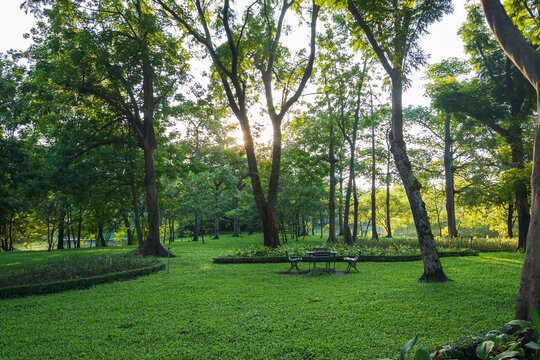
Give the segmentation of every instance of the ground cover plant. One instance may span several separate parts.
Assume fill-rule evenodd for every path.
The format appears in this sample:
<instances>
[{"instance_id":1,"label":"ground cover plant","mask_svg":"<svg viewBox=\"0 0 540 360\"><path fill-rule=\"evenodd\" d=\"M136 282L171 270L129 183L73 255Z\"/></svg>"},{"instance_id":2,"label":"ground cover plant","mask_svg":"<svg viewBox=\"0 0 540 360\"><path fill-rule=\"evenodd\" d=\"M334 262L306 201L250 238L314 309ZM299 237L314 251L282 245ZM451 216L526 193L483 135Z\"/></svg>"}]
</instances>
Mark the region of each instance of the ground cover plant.
<instances>
[{"instance_id":1,"label":"ground cover plant","mask_svg":"<svg viewBox=\"0 0 540 360\"><path fill-rule=\"evenodd\" d=\"M205 242L174 242L172 252L178 257L170 259L170 272L163 271L125 282L110 283L83 290L75 290L49 295L3 300L0 316L0 358L36 358L59 359L69 358L146 359L166 358L185 359L368 359L393 358L413 335L418 334L418 345L427 349L472 334L482 333L502 326L513 318L513 309L524 255L515 253L482 253L479 257L441 258L445 271L454 281L445 283L421 283L417 281L423 266L421 262L379 263L359 263L359 272L341 276L330 275L295 277L279 275L288 268L286 264L243 264L225 265L212 263L212 258L231 249L246 247L261 242L261 235L238 238L227 236ZM70 250L64 252L40 253L0 253L0 266L21 262L42 261L48 256L74 252ZM99 250L103 253L126 250L110 248Z\"/></svg>"}]
</instances>

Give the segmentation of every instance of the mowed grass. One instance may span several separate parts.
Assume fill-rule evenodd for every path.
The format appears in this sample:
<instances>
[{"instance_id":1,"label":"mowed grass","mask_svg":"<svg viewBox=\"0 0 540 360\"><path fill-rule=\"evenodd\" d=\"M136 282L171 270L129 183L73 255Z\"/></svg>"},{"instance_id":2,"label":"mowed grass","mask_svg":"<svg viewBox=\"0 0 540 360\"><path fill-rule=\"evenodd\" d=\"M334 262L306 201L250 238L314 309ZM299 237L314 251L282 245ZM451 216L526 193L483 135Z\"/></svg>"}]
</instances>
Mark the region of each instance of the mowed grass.
<instances>
[{"instance_id":1,"label":"mowed grass","mask_svg":"<svg viewBox=\"0 0 540 360\"><path fill-rule=\"evenodd\" d=\"M359 272L341 276L287 276L279 273L288 269L288 264L212 264L212 257L225 254L227 250L263 241L260 235L236 239L226 236L219 240L207 240L206 244L189 242L176 242L171 249L178 256L170 260L170 273L165 271L128 281L101 285L85 290L74 290L61 293L0 301L0 359L367 359L396 358L400 348L415 334L419 334L421 347L432 347L472 334L500 327L512 318L523 258L522 254L500 253L482 254L478 257L442 258L445 273L455 281L441 284L417 283L423 268L421 262L385 263L358 263ZM0 271L61 253L68 252L0 254ZM85 249L77 252L108 251L130 251L114 249L103 250ZM344 269L345 264L337 263L338 270Z\"/></svg>"}]
</instances>

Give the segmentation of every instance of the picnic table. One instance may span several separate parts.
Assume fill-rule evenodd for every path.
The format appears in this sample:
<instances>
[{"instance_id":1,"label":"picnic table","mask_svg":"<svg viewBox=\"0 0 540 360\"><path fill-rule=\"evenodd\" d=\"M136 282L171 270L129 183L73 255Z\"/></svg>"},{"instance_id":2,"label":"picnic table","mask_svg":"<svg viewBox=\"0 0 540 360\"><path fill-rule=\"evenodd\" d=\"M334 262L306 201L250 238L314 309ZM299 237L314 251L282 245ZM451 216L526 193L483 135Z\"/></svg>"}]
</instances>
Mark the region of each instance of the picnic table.
<instances>
[{"instance_id":1,"label":"picnic table","mask_svg":"<svg viewBox=\"0 0 540 360\"><path fill-rule=\"evenodd\" d=\"M308 256L309 265L309 269L311 269L311 263L313 263L314 271L316 268L316 263L319 262L325 263L325 271L335 271L335 256L337 253L337 251L329 251L323 248L321 249L315 249L311 251L305 251ZM334 264L332 269L331 264Z\"/></svg>"}]
</instances>

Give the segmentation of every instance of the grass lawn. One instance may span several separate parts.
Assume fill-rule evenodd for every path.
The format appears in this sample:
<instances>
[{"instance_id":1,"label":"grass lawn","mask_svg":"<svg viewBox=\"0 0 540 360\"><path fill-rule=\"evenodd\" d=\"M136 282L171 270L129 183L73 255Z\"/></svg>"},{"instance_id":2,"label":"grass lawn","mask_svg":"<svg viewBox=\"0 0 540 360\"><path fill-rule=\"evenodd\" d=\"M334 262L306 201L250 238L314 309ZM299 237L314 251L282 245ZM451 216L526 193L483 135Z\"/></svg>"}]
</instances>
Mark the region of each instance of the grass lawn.
<instances>
[{"instance_id":1,"label":"grass lawn","mask_svg":"<svg viewBox=\"0 0 540 360\"><path fill-rule=\"evenodd\" d=\"M500 327L512 318L523 258L522 254L500 253L482 254L478 257L446 258L441 259L446 274L455 281L442 284L428 284L416 282L422 273L422 262L382 263L358 263L360 272L342 276L290 276L278 274L288 269L288 264L212 264L212 257L254 242L262 243L262 235L235 239L227 236L219 240L207 240L206 244L189 242L176 242L171 249L178 256L170 260L170 272L163 271L129 281L101 285L85 290L74 290L61 293L0 301L0 359L346 359L363 359L396 358L400 348L415 334L419 334L419 344L424 347L432 347L472 334ZM45 257L82 252L129 251L125 249L89 249L43 252L0 253L0 272L11 271L29 262L41 262ZM347 264L337 263L338 270L343 270ZM307 263L300 267L307 270Z\"/></svg>"}]
</instances>

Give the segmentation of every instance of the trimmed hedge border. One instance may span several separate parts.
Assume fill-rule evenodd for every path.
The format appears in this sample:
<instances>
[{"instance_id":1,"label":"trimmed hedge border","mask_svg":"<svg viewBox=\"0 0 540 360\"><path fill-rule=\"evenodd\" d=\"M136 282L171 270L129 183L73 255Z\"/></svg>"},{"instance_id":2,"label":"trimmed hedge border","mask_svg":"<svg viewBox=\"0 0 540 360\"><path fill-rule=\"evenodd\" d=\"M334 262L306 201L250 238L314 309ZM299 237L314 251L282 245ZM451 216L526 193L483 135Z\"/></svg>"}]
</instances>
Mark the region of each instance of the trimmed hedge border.
<instances>
[{"instance_id":1,"label":"trimmed hedge border","mask_svg":"<svg viewBox=\"0 0 540 360\"><path fill-rule=\"evenodd\" d=\"M140 276L150 274L157 271L162 270L167 266L162 261L161 263L148 267L117 272L84 278L70 279L70 280L15 286L0 288L0 299L29 296L30 295L39 295L52 293L75 289L85 289L95 285L131 279Z\"/></svg>"},{"instance_id":2,"label":"trimmed hedge border","mask_svg":"<svg viewBox=\"0 0 540 360\"><path fill-rule=\"evenodd\" d=\"M287 257L283 256L261 256L259 257L214 257L212 262L219 264L238 264L261 263L289 263ZM390 255L384 256L360 256L358 263L359 262L393 262L416 261L421 260L421 255ZM480 254L475 251L452 251L450 252L443 252L439 253L439 257L452 257L473 256L477 256ZM344 262L343 257L341 256L335 258L336 262ZM302 258L302 262L308 262L308 258Z\"/></svg>"}]
</instances>

